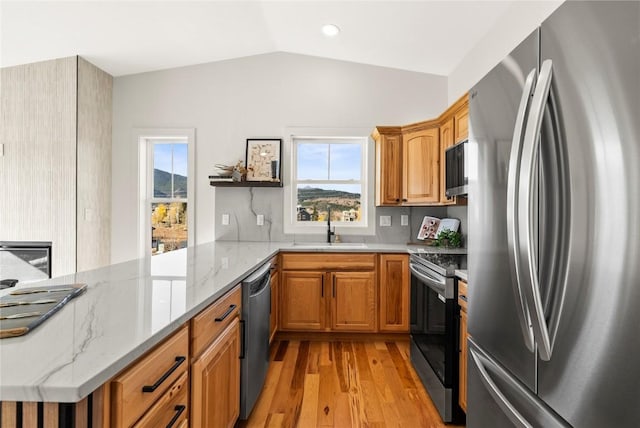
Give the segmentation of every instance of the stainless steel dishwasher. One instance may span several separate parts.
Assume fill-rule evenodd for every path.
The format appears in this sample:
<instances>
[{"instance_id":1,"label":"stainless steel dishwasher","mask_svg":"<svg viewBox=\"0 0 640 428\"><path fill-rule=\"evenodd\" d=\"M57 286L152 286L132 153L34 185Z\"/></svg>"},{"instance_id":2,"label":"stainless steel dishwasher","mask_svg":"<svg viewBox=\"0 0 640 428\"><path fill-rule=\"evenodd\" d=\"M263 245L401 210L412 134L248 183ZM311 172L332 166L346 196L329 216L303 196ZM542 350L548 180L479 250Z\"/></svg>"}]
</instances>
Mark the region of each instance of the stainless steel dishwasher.
<instances>
[{"instance_id":1,"label":"stainless steel dishwasher","mask_svg":"<svg viewBox=\"0 0 640 428\"><path fill-rule=\"evenodd\" d=\"M271 263L266 263L242 282L242 344L241 357L240 419L244 420L248 418L263 387L269 366L269 337L271 302L270 273Z\"/></svg>"}]
</instances>

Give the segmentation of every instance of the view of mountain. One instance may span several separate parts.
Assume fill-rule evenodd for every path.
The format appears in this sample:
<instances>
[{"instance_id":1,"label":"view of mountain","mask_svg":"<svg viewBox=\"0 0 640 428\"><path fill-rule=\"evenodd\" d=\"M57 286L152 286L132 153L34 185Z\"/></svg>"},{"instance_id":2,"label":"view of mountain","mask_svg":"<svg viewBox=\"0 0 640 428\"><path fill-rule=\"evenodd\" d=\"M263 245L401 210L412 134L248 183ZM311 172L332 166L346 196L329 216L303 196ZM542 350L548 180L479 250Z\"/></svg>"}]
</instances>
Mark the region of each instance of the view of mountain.
<instances>
[{"instance_id":1,"label":"view of mountain","mask_svg":"<svg viewBox=\"0 0 640 428\"><path fill-rule=\"evenodd\" d=\"M158 169L154 169L154 197L171 197L171 173ZM178 174L174 174L174 197L187 197L187 177Z\"/></svg>"},{"instance_id":2,"label":"view of mountain","mask_svg":"<svg viewBox=\"0 0 640 428\"><path fill-rule=\"evenodd\" d=\"M311 207L320 212L327 212L329 205L333 212L347 211L351 209L359 210L361 199L360 193L353 193L336 190L330 190L308 187L298 188L298 205L305 207Z\"/></svg>"}]
</instances>

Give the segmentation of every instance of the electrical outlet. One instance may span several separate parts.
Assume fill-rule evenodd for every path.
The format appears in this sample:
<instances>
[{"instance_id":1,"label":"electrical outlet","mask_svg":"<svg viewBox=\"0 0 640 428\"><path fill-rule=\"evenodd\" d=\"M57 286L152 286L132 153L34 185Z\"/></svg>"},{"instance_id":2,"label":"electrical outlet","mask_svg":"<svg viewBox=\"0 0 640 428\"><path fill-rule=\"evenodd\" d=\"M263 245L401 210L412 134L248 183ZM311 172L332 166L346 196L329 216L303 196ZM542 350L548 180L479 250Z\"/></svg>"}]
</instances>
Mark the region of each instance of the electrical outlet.
<instances>
[{"instance_id":1,"label":"electrical outlet","mask_svg":"<svg viewBox=\"0 0 640 428\"><path fill-rule=\"evenodd\" d=\"M409 221L408 217L410 216L406 215L401 215L401 226L407 226L409 225Z\"/></svg>"},{"instance_id":2,"label":"electrical outlet","mask_svg":"<svg viewBox=\"0 0 640 428\"><path fill-rule=\"evenodd\" d=\"M382 227L387 227L391 226L391 216L380 216L380 220L379 220L381 228Z\"/></svg>"},{"instance_id":3,"label":"electrical outlet","mask_svg":"<svg viewBox=\"0 0 640 428\"><path fill-rule=\"evenodd\" d=\"M220 259L222 260L221 261L222 269L228 269L229 267L229 261L228 257L224 257Z\"/></svg>"},{"instance_id":4,"label":"electrical outlet","mask_svg":"<svg viewBox=\"0 0 640 428\"><path fill-rule=\"evenodd\" d=\"M229 225L229 223L230 219L229 214L222 214L222 225Z\"/></svg>"},{"instance_id":5,"label":"electrical outlet","mask_svg":"<svg viewBox=\"0 0 640 428\"><path fill-rule=\"evenodd\" d=\"M257 225L259 226L263 226L264 224L264 215L260 214L258 214L256 218L257 220Z\"/></svg>"}]
</instances>

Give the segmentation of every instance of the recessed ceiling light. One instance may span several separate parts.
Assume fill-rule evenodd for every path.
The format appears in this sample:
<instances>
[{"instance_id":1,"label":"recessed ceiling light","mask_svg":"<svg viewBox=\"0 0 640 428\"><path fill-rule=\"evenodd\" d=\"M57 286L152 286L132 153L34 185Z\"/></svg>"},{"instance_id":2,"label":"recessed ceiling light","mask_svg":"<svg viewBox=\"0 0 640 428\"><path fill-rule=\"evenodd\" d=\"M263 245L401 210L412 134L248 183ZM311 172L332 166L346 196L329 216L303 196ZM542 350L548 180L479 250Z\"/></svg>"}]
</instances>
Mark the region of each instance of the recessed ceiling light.
<instances>
[{"instance_id":1,"label":"recessed ceiling light","mask_svg":"<svg viewBox=\"0 0 640 428\"><path fill-rule=\"evenodd\" d=\"M322 26L322 32L325 36L330 37L334 37L338 35L340 31L339 27L333 24L326 24Z\"/></svg>"}]
</instances>

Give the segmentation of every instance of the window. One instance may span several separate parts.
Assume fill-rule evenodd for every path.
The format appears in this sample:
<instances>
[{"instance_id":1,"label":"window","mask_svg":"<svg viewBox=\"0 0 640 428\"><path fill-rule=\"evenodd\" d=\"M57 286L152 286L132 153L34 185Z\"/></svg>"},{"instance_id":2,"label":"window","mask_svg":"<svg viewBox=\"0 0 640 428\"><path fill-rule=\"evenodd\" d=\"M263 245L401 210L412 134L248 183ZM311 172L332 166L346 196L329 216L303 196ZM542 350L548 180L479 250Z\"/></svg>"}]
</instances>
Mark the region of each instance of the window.
<instances>
[{"instance_id":1,"label":"window","mask_svg":"<svg viewBox=\"0 0 640 428\"><path fill-rule=\"evenodd\" d=\"M182 133L150 132L150 135L139 137L141 152L141 193L140 226L141 255L153 255L187 247L193 240L192 172L193 168L193 132Z\"/></svg>"},{"instance_id":2,"label":"window","mask_svg":"<svg viewBox=\"0 0 640 428\"><path fill-rule=\"evenodd\" d=\"M355 137L302 137L294 136L291 140L291 164L290 183L285 200L285 233L326 233L327 222L329 218L340 234L368 234L367 230L370 226L368 188L368 137L359 136Z\"/></svg>"}]
</instances>

